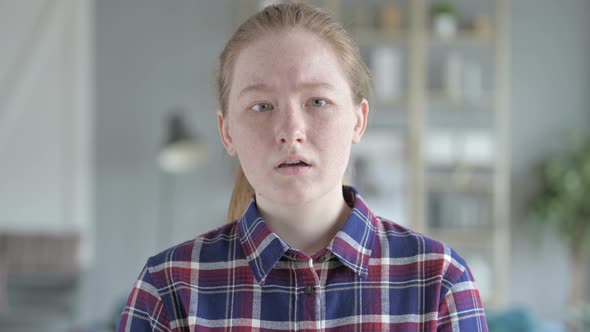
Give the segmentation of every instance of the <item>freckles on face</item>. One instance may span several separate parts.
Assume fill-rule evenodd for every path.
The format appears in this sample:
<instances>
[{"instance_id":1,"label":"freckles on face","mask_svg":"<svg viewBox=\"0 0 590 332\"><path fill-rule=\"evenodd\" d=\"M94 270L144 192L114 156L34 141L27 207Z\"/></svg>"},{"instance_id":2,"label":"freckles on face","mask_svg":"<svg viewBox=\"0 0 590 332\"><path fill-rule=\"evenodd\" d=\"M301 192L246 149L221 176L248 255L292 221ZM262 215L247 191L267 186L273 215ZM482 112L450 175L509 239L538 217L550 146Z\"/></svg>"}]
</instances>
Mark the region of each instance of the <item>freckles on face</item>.
<instances>
[{"instance_id":1,"label":"freckles on face","mask_svg":"<svg viewBox=\"0 0 590 332\"><path fill-rule=\"evenodd\" d=\"M242 49L235 60L228 98L228 108L224 117L227 125L227 131L245 174L257 193L271 197L287 197L284 202L299 202L341 184L342 177L347 165L355 122L355 110L349 85L331 48L316 35L301 31L290 31L265 35ZM277 171L277 163L293 156L304 158L311 166L298 176L285 176Z\"/></svg>"}]
</instances>

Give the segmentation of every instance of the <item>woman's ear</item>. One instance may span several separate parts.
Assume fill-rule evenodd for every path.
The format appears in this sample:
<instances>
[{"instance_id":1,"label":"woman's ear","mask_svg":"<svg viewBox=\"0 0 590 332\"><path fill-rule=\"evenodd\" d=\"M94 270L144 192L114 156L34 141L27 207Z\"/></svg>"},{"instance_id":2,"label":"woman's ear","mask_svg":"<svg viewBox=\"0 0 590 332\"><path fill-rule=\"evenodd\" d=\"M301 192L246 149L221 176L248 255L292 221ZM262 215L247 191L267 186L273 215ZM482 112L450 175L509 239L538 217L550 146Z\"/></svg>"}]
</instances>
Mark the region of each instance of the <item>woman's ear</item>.
<instances>
[{"instance_id":1,"label":"woman's ear","mask_svg":"<svg viewBox=\"0 0 590 332\"><path fill-rule=\"evenodd\" d=\"M356 121L353 132L352 143L355 144L359 143L366 129L368 118L369 108L369 104L367 100L363 98L361 102L356 108L355 113Z\"/></svg>"},{"instance_id":2,"label":"woman's ear","mask_svg":"<svg viewBox=\"0 0 590 332\"><path fill-rule=\"evenodd\" d=\"M233 142L229 132L229 122L224 116L222 111L218 109L217 113L218 123L218 128L221 140L227 153L231 156L235 156L235 150L233 146Z\"/></svg>"}]
</instances>

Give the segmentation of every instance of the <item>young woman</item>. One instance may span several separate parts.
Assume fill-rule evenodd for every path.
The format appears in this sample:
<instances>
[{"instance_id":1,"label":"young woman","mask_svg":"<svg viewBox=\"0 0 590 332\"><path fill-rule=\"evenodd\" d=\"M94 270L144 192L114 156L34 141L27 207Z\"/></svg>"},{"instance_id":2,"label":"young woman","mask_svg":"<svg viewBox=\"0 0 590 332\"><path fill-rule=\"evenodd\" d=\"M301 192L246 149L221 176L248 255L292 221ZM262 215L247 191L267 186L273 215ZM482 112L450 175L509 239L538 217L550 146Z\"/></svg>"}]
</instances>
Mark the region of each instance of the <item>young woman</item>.
<instances>
[{"instance_id":1,"label":"young woman","mask_svg":"<svg viewBox=\"0 0 590 332\"><path fill-rule=\"evenodd\" d=\"M341 185L352 145L360 142L367 124L370 77L357 49L341 25L323 11L297 2L267 7L246 21L231 38L220 56L218 128L227 154L237 157L241 166L229 210L229 224L169 249L149 259L131 293L121 319L119 331L470 331L488 331L476 283L463 259L449 247L373 214L355 188Z\"/></svg>"}]
</instances>

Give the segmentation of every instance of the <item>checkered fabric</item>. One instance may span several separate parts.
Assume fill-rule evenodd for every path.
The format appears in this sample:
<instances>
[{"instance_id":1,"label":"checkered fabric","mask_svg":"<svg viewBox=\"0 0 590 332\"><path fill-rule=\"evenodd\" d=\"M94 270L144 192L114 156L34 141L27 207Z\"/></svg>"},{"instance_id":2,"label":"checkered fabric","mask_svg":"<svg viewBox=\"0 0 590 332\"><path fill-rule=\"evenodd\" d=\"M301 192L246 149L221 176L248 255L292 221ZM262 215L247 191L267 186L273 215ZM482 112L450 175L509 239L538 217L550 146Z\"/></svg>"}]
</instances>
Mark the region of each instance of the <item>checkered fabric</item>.
<instances>
[{"instance_id":1,"label":"checkered fabric","mask_svg":"<svg viewBox=\"0 0 590 332\"><path fill-rule=\"evenodd\" d=\"M488 330L477 286L464 260L448 246L374 215L354 188L344 186L344 197L353 210L345 224L328 247L311 256L289 246L270 230L257 209L254 199L239 220L164 251L148 260L133 288L123 312L118 331L386 331L457 331L480 332Z\"/></svg>"}]
</instances>

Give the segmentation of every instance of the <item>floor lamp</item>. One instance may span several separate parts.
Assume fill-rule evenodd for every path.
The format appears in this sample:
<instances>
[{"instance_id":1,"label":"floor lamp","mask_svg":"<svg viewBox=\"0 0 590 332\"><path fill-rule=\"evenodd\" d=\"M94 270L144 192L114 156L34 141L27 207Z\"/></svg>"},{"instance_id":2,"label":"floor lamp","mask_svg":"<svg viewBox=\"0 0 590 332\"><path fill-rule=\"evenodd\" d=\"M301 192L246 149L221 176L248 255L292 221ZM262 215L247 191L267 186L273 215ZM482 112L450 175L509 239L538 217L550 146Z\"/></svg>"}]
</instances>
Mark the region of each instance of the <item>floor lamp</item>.
<instances>
[{"instance_id":1,"label":"floor lamp","mask_svg":"<svg viewBox=\"0 0 590 332\"><path fill-rule=\"evenodd\" d=\"M158 163L159 167L158 176L158 227L156 237L159 251L170 245L173 237L173 228L175 219L174 208L177 176L195 171L204 161L206 157L206 148L202 140L196 136L191 134L184 120L183 113L181 110L175 110L170 112L166 120L166 140L158 156Z\"/></svg>"}]
</instances>

